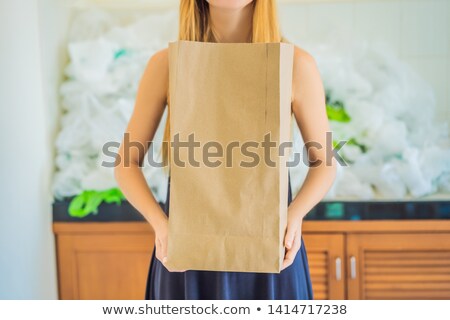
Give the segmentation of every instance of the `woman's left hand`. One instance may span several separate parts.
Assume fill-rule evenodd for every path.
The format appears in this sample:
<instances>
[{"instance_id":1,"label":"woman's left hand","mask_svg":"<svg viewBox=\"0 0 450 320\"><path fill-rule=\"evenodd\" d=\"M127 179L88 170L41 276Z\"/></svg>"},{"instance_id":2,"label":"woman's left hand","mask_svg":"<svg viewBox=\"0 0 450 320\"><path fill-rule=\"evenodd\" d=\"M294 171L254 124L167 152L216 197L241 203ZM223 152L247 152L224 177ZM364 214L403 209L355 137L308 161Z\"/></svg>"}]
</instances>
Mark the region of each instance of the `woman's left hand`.
<instances>
[{"instance_id":1,"label":"woman's left hand","mask_svg":"<svg viewBox=\"0 0 450 320\"><path fill-rule=\"evenodd\" d=\"M301 246L302 222L303 218L298 215L293 213L291 209L288 209L287 223L287 227L284 241L284 245L286 249L285 256L281 270L283 270L292 264Z\"/></svg>"}]
</instances>

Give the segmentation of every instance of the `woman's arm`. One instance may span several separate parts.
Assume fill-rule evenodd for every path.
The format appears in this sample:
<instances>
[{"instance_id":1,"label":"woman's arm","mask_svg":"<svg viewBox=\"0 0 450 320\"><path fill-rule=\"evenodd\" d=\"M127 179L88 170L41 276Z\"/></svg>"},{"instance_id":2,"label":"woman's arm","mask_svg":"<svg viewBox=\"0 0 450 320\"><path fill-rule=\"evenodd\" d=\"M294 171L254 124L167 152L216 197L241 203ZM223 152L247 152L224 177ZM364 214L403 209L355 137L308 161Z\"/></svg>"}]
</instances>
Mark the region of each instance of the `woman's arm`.
<instances>
[{"instance_id":1,"label":"woman's arm","mask_svg":"<svg viewBox=\"0 0 450 320\"><path fill-rule=\"evenodd\" d=\"M304 50L295 47L294 56L293 83L293 97L292 106L294 115L307 149L307 155L300 155L309 158L309 163L314 162L309 168L306 178L301 188L289 206L288 211L288 218L284 244L287 249L283 263L282 270L286 268L292 264L301 245L302 222L304 217L324 196L331 186L336 176L336 163L334 157L331 157L331 162L327 164L327 154L331 154L331 140L327 146L326 135L330 130L326 110L326 103L324 90L320 75L314 58Z\"/></svg>"},{"instance_id":2,"label":"woman's arm","mask_svg":"<svg viewBox=\"0 0 450 320\"><path fill-rule=\"evenodd\" d=\"M145 218L150 223L154 229L157 229L158 225L163 224L167 218L154 197L147 183L140 167L148 150L150 142L153 138L160 121L166 105L168 84L168 55L167 48L158 52L149 59L140 81L135 101L135 106L127 127L117 155L114 171L116 181L126 198Z\"/></svg>"},{"instance_id":3,"label":"woman's arm","mask_svg":"<svg viewBox=\"0 0 450 320\"><path fill-rule=\"evenodd\" d=\"M334 157L331 157L332 153L332 142L326 140L327 133L331 132L326 112L326 103L323 85L317 65L314 59L310 54L303 50L295 47L294 59L293 82L293 101L292 106L294 115L302 136L307 151L307 155L302 154L302 157L309 157L310 166L305 180L301 188L296 196L291 203L290 208L294 215L301 219L325 196L332 184L336 176L336 163ZM327 154L329 159L327 164Z\"/></svg>"}]
</instances>

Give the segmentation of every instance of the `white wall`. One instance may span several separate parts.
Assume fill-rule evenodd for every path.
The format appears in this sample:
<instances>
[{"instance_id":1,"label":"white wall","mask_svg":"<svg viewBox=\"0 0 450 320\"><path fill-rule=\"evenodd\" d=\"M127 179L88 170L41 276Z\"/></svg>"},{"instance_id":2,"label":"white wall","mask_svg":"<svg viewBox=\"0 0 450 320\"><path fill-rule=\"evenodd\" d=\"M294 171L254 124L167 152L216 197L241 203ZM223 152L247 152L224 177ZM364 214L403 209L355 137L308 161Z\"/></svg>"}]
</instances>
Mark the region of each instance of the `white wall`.
<instances>
[{"instance_id":1,"label":"white wall","mask_svg":"<svg viewBox=\"0 0 450 320\"><path fill-rule=\"evenodd\" d=\"M2 0L0 4L0 71L0 124L1 132L0 145L2 152L0 160L0 202L2 206L0 217L0 299L57 299L56 267L54 242L51 226L51 210L52 196L50 192L50 181L53 168L53 140L58 111L56 86L60 72L59 53L55 50L58 37L65 32L62 22L55 30L55 18L65 18L57 14L66 12L66 8L57 6L47 1L38 2L25 0L6 1ZM46 37L41 39L43 33Z\"/></svg>"}]
</instances>

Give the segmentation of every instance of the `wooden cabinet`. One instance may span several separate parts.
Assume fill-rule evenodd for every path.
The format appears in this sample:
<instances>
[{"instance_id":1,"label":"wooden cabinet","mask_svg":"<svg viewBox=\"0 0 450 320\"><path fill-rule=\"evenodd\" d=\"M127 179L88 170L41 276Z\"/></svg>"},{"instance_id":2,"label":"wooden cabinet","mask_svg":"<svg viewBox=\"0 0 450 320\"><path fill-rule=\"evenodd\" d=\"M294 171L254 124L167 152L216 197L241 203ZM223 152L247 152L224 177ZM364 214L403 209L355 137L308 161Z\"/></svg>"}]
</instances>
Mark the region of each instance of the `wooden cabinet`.
<instances>
[{"instance_id":1,"label":"wooden cabinet","mask_svg":"<svg viewBox=\"0 0 450 320\"><path fill-rule=\"evenodd\" d=\"M322 222L316 221L304 222L303 235L308 257L315 299L385 299L389 300L400 299L450 299L450 220L415 220L411 221L330 221Z\"/></svg>"},{"instance_id":2,"label":"wooden cabinet","mask_svg":"<svg viewBox=\"0 0 450 320\"><path fill-rule=\"evenodd\" d=\"M394 220L362 221L305 221L303 223L303 236L308 258L315 299L450 299L450 220ZM60 299L143 299L150 260L154 244L154 232L147 222L54 222L53 227L56 239Z\"/></svg>"},{"instance_id":3,"label":"wooden cabinet","mask_svg":"<svg viewBox=\"0 0 450 320\"><path fill-rule=\"evenodd\" d=\"M143 299L150 260L154 243L154 234L149 224L141 223L59 223L54 226L56 234L58 269L59 299Z\"/></svg>"},{"instance_id":4,"label":"wooden cabinet","mask_svg":"<svg viewBox=\"0 0 450 320\"><path fill-rule=\"evenodd\" d=\"M347 241L348 299L354 299L450 299L450 234L443 234L425 233L421 234L413 233L405 233L401 234L352 234L348 236Z\"/></svg>"},{"instance_id":5,"label":"wooden cabinet","mask_svg":"<svg viewBox=\"0 0 450 320\"><path fill-rule=\"evenodd\" d=\"M314 299L318 299L322 300L329 299L345 299L345 284L344 251L345 247L344 236L341 234L310 234L306 233L303 236L308 258L311 279L313 286Z\"/></svg>"}]
</instances>

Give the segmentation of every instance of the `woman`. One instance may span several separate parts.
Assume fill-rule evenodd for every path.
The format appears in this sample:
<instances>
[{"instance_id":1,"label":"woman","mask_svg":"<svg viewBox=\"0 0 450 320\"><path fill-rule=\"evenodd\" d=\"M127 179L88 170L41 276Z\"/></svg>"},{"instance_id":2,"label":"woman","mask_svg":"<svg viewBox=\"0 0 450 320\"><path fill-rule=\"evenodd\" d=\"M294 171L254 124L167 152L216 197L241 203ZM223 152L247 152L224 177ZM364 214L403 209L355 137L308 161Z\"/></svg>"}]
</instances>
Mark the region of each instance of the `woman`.
<instances>
[{"instance_id":1,"label":"woman","mask_svg":"<svg viewBox=\"0 0 450 320\"><path fill-rule=\"evenodd\" d=\"M150 191L139 166L148 150L148 141L152 140L168 100L168 48L156 53L149 61L141 79L136 98L135 107L126 131L130 141L129 146L140 144L143 148L127 148L122 142L117 159L131 159L130 164L116 161L115 176L122 191L130 203L140 211L155 231L155 244L148 277L146 299L290 299L294 300L313 299L313 295L306 252L301 232L303 218L324 196L334 180L336 167L334 162L326 164L326 148L307 147L310 160L319 161L319 165L311 166L301 189L293 200L289 185L289 194L288 223L285 238L286 253L281 272L278 274L272 273L224 272L191 270L169 270L164 266L168 243L168 207L170 191L167 196L166 207L162 210ZM281 42L276 13L275 0L180 0L180 25L179 40L222 42ZM325 96L320 76L314 58L303 49L295 46L294 61L292 103L292 110L305 142L313 141L326 147L326 132L330 131L325 109ZM166 124L165 141L168 141L168 124ZM166 160L168 150L164 147L163 155Z\"/></svg>"}]
</instances>

